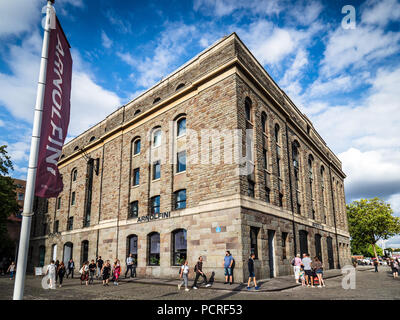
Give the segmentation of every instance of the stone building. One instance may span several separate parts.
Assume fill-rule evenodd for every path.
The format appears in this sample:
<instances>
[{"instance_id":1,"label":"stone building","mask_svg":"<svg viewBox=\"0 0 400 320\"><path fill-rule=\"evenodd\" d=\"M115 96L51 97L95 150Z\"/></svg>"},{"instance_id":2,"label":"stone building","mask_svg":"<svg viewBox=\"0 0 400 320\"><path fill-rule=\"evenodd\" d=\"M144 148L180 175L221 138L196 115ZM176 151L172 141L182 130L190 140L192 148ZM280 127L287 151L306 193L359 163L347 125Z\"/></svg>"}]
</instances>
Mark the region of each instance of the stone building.
<instances>
[{"instance_id":1,"label":"stone building","mask_svg":"<svg viewBox=\"0 0 400 320\"><path fill-rule=\"evenodd\" d=\"M345 212L344 177L340 162L316 131L310 121L277 85L234 32L221 39L142 94L64 146L59 162L64 188L58 199L36 201L29 256L30 267L46 264L53 258L68 260L71 254L77 264L100 255L104 259L120 258L124 269L126 255L131 252L136 260L138 276L155 277L177 277L179 263L186 257L192 267L200 255L204 258L204 269L210 276L214 271L216 280L223 280L223 257L228 249L235 259L234 277L240 281L247 278L247 260L251 251L256 253L256 275L259 279L290 274L292 270L290 262L296 252L308 252L321 257L326 268L336 268L349 263L350 258L348 226Z\"/></svg>"}]
</instances>

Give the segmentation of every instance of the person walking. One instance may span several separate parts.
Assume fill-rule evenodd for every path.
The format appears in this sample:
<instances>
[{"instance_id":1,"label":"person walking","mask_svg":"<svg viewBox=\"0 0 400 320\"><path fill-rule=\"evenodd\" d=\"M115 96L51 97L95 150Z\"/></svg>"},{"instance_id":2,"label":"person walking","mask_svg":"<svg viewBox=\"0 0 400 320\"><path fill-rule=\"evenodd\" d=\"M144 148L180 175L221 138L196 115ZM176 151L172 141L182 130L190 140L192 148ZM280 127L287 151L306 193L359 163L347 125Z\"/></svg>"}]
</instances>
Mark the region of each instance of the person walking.
<instances>
[{"instance_id":1,"label":"person walking","mask_svg":"<svg viewBox=\"0 0 400 320\"><path fill-rule=\"evenodd\" d=\"M314 260L311 265L312 268L316 275L318 279L318 283L319 283L318 287L325 287L325 283L323 279L323 265L322 263L316 255L314 258Z\"/></svg>"},{"instance_id":2,"label":"person walking","mask_svg":"<svg viewBox=\"0 0 400 320\"><path fill-rule=\"evenodd\" d=\"M299 252L292 260L291 264L292 264L294 271L295 281L298 285L300 282L299 283L300 274L300 270L302 262Z\"/></svg>"},{"instance_id":3,"label":"person walking","mask_svg":"<svg viewBox=\"0 0 400 320\"><path fill-rule=\"evenodd\" d=\"M248 281L247 290L251 290L250 284L253 279L255 290L259 290L259 286L258 286L256 281L254 263L255 255L256 254L252 253L248 261L248 265L249 277Z\"/></svg>"},{"instance_id":4,"label":"person walking","mask_svg":"<svg viewBox=\"0 0 400 320\"><path fill-rule=\"evenodd\" d=\"M88 261L85 261L82 266L79 272L80 272L81 276L80 275L81 285L82 285L84 281L87 287L89 279L89 270Z\"/></svg>"},{"instance_id":5,"label":"person walking","mask_svg":"<svg viewBox=\"0 0 400 320\"><path fill-rule=\"evenodd\" d=\"M200 256L194 268L194 271L196 274L193 286L192 288L194 289L198 289L197 284L197 282L200 276L203 278L203 283L207 284L206 285L206 287L210 287L212 285L208 283L207 278L203 271L202 272L203 260L202 256Z\"/></svg>"},{"instance_id":6,"label":"person walking","mask_svg":"<svg viewBox=\"0 0 400 320\"><path fill-rule=\"evenodd\" d=\"M13 260L7 270L7 273L10 272L10 278L8 279L12 280L14 279L14 278L16 267L16 265L14 261Z\"/></svg>"},{"instance_id":7,"label":"person walking","mask_svg":"<svg viewBox=\"0 0 400 320\"><path fill-rule=\"evenodd\" d=\"M90 283L93 284L94 282L94 275L95 277L97 267L95 262L93 261L95 260L91 260L91 262L88 267L89 267L89 285Z\"/></svg>"},{"instance_id":8,"label":"person walking","mask_svg":"<svg viewBox=\"0 0 400 320\"><path fill-rule=\"evenodd\" d=\"M66 272L66 269L63 261L61 261L61 264L60 262L58 269L57 267L57 271L59 282L59 287L62 287L63 279Z\"/></svg>"},{"instance_id":9,"label":"person walking","mask_svg":"<svg viewBox=\"0 0 400 320\"><path fill-rule=\"evenodd\" d=\"M186 259L184 263L181 267L180 270L180 277L182 280L183 281L179 284L178 285L178 290L180 290L182 285L184 284L185 286L185 291L189 291L188 286L188 279L189 269L188 262Z\"/></svg>"},{"instance_id":10,"label":"person walking","mask_svg":"<svg viewBox=\"0 0 400 320\"><path fill-rule=\"evenodd\" d=\"M55 260L51 260L50 266L49 264L48 266L45 275L48 275L49 277L50 284L49 285L50 289L56 289L56 283L55 279L57 271L54 261Z\"/></svg>"},{"instance_id":11,"label":"person walking","mask_svg":"<svg viewBox=\"0 0 400 320\"><path fill-rule=\"evenodd\" d=\"M56 272L57 270L55 278L56 284L58 280L58 268L60 264L59 260L56 260L55 262Z\"/></svg>"},{"instance_id":12,"label":"person walking","mask_svg":"<svg viewBox=\"0 0 400 320\"><path fill-rule=\"evenodd\" d=\"M67 269L68 269L67 278L67 280L70 275L71 275L72 280L74 275L74 271L75 265L73 260L72 258L68 261Z\"/></svg>"},{"instance_id":13,"label":"person walking","mask_svg":"<svg viewBox=\"0 0 400 320\"><path fill-rule=\"evenodd\" d=\"M101 257L100 255L96 260L97 270L97 279L100 279L101 275L101 272L104 262Z\"/></svg>"},{"instance_id":14,"label":"person walking","mask_svg":"<svg viewBox=\"0 0 400 320\"><path fill-rule=\"evenodd\" d=\"M312 271L311 264L312 262L309 256L309 254L305 253L303 255L302 264L304 269L305 275L305 280L308 288L309 287L310 287L309 281L311 281L311 287L314 287Z\"/></svg>"},{"instance_id":15,"label":"person walking","mask_svg":"<svg viewBox=\"0 0 400 320\"><path fill-rule=\"evenodd\" d=\"M103 286L108 286L111 271L111 267L110 262L108 259L105 264L104 263L101 271L103 282Z\"/></svg>"},{"instance_id":16,"label":"person walking","mask_svg":"<svg viewBox=\"0 0 400 320\"><path fill-rule=\"evenodd\" d=\"M228 278L229 280L229 284L232 285L232 267L234 260L230 252L231 251L226 251L224 259L224 265L225 283L223 284L228 284Z\"/></svg>"},{"instance_id":17,"label":"person walking","mask_svg":"<svg viewBox=\"0 0 400 320\"><path fill-rule=\"evenodd\" d=\"M130 253L126 260L127 269L126 270L125 274L125 278L127 278L127 275L130 270L130 276L132 279L133 275L133 269L134 261L132 253L131 255Z\"/></svg>"},{"instance_id":18,"label":"person walking","mask_svg":"<svg viewBox=\"0 0 400 320\"><path fill-rule=\"evenodd\" d=\"M114 281L114 285L119 285L119 277L121 272L120 261L121 260L116 259L114 263L113 270Z\"/></svg>"},{"instance_id":19,"label":"person walking","mask_svg":"<svg viewBox=\"0 0 400 320\"><path fill-rule=\"evenodd\" d=\"M391 263L393 278L398 278L399 266L399 262L397 258L393 260L392 258Z\"/></svg>"},{"instance_id":20,"label":"person walking","mask_svg":"<svg viewBox=\"0 0 400 320\"><path fill-rule=\"evenodd\" d=\"M373 271L378 272L378 268L379 262L377 258L375 258L373 262L375 269L375 270Z\"/></svg>"}]
</instances>

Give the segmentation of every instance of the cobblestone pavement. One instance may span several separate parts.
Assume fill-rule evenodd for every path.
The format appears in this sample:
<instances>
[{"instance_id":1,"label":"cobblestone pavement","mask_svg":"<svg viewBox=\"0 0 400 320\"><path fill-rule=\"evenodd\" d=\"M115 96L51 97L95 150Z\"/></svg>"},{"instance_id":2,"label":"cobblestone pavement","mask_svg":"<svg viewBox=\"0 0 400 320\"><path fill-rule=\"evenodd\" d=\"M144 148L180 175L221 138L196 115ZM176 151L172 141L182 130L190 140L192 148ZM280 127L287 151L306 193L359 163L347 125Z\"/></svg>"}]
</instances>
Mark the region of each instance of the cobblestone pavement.
<instances>
[{"instance_id":1,"label":"cobblestone pavement","mask_svg":"<svg viewBox=\"0 0 400 320\"><path fill-rule=\"evenodd\" d=\"M396 299L400 299L400 279L393 279L388 267L381 267L378 273L373 272L370 268L358 269L356 273L356 289L342 289L342 276L337 276L326 280L326 288L314 288L298 287L271 292L265 292L223 290L220 283L217 288L203 288L186 292L182 288L179 292L176 286L144 283L123 280L119 286L114 286L111 282L109 287L103 287L99 281L95 281L94 285L87 286L81 285L79 279L65 279L63 287L55 290L46 290L41 287L41 277L28 276L25 288L25 300L47 300L51 299L58 300L123 300L132 299L179 300L228 300L232 299L239 300L287 300L298 299L303 300L326 299ZM3 275L0 279L0 300L12 299L14 280L13 282Z\"/></svg>"}]
</instances>

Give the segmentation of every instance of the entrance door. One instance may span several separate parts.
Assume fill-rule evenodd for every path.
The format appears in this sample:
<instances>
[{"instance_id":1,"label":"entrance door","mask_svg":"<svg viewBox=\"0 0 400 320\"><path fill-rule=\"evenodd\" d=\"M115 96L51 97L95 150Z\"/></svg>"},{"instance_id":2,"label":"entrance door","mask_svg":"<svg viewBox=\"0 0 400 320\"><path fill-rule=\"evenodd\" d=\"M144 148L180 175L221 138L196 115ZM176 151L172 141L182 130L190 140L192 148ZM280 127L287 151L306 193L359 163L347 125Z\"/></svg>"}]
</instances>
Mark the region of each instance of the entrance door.
<instances>
[{"instance_id":1,"label":"entrance door","mask_svg":"<svg viewBox=\"0 0 400 320\"><path fill-rule=\"evenodd\" d=\"M274 258L275 254L274 249L274 241L275 231L273 230L268 230L268 248L269 262L270 274L270 278L274 278L275 277Z\"/></svg>"},{"instance_id":2,"label":"entrance door","mask_svg":"<svg viewBox=\"0 0 400 320\"><path fill-rule=\"evenodd\" d=\"M321 240L321 235L317 234L315 236L315 249L316 255L322 263L322 257Z\"/></svg>"},{"instance_id":3,"label":"entrance door","mask_svg":"<svg viewBox=\"0 0 400 320\"><path fill-rule=\"evenodd\" d=\"M64 249L63 260L66 267L69 261L72 257L73 245L71 242L68 242L64 244Z\"/></svg>"},{"instance_id":4,"label":"entrance door","mask_svg":"<svg viewBox=\"0 0 400 320\"><path fill-rule=\"evenodd\" d=\"M308 253L308 239L307 241L308 232L304 230L300 230L299 233L300 249L301 257L302 257L304 253Z\"/></svg>"},{"instance_id":5,"label":"entrance door","mask_svg":"<svg viewBox=\"0 0 400 320\"><path fill-rule=\"evenodd\" d=\"M327 237L327 247L328 257L329 269L334 269L334 261L333 250L332 239L331 237Z\"/></svg>"}]
</instances>

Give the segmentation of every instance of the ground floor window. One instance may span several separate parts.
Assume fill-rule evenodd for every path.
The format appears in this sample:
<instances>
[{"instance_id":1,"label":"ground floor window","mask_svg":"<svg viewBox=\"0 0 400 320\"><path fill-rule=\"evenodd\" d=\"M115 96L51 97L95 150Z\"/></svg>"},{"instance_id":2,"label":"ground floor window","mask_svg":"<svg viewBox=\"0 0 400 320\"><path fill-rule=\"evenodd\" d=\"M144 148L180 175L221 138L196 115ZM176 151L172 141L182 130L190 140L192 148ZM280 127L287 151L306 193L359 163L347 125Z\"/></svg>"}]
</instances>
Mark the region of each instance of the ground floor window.
<instances>
[{"instance_id":1,"label":"ground floor window","mask_svg":"<svg viewBox=\"0 0 400 320\"><path fill-rule=\"evenodd\" d=\"M45 260L45 246L40 246L39 249L39 266L42 267L44 266Z\"/></svg>"},{"instance_id":2,"label":"ground floor window","mask_svg":"<svg viewBox=\"0 0 400 320\"><path fill-rule=\"evenodd\" d=\"M187 257L187 231L184 229L180 229L173 231L172 235L173 253L173 265L180 265L184 263Z\"/></svg>"},{"instance_id":3,"label":"ground floor window","mask_svg":"<svg viewBox=\"0 0 400 320\"><path fill-rule=\"evenodd\" d=\"M155 232L148 234L148 264L151 266L159 266L160 264L160 234L156 232Z\"/></svg>"},{"instance_id":4,"label":"ground floor window","mask_svg":"<svg viewBox=\"0 0 400 320\"><path fill-rule=\"evenodd\" d=\"M255 256L255 259L258 259L258 238L259 228L255 227L250 227L250 239L251 249L250 253L253 254L254 252Z\"/></svg>"},{"instance_id":5,"label":"ground floor window","mask_svg":"<svg viewBox=\"0 0 400 320\"><path fill-rule=\"evenodd\" d=\"M284 232L282 232L282 259L287 259L287 241L288 233Z\"/></svg>"},{"instance_id":6,"label":"ground floor window","mask_svg":"<svg viewBox=\"0 0 400 320\"><path fill-rule=\"evenodd\" d=\"M87 261L88 261L89 242L88 240L84 240L83 242L82 240L82 244L81 248L82 252L81 257L81 264L82 264Z\"/></svg>"},{"instance_id":7,"label":"ground floor window","mask_svg":"<svg viewBox=\"0 0 400 320\"><path fill-rule=\"evenodd\" d=\"M134 260L134 265L137 265L137 257L138 241L138 237L135 235L131 235L127 237L128 251L128 255L132 254L132 256Z\"/></svg>"}]
</instances>

